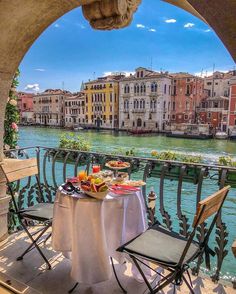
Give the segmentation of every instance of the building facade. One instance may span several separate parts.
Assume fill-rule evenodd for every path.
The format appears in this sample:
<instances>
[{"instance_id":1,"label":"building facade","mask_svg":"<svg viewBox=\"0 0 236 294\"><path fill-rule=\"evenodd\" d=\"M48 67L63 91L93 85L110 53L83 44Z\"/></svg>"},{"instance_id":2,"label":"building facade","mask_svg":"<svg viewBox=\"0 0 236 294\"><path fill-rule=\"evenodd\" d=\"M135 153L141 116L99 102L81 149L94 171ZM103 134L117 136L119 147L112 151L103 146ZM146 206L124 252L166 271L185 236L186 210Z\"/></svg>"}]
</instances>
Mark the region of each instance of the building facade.
<instances>
[{"instance_id":1,"label":"building facade","mask_svg":"<svg viewBox=\"0 0 236 294\"><path fill-rule=\"evenodd\" d=\"M85 105L85 126L95 128L113 129L117 129L119 125L118 121L119 117L119 80L125 75L119 74L115 74L104 77L99 78L95 80L84 83Z\"/></svg>"},{"instance_id":2,"label":"building facade","mask_svg":"<svg viewBox=\"0 0 236 294\"><path fill-rule=\"evenodd\" d=\"M206 97L204 89L204 81L202 78L192 75L188 73L176 73L172 75L172 86L171 105L171 109L170 122L176 124L183 123L197 123L197 108L202 100L202 99Z\"/></svg>"},{"instance_id":3,"label":"building facade","mask_svg":"<svg viewBox=\"0 0 236 294\"><path fill-rule=\"evenodd\" d=\"M230 81L230 91L229 104L228 121L228 125L229 133L236 132L236 75L232 77Z\"/></svg>"},{"instance_id":4,"label":"building facade","mask_svg":"<svg viewBox=\"0 0 236 294\"><path fill-rule=\"evenodd\" d=\"M34 120L33 101L33 95L32 93L18 92L17 95L17 106L19 110L20 118L20 124L33 124Z\"/></svg>"},{"instance_id":5,"label":"building facade","mask_svg":"<svg viewBox=\"0 0 236 294\"><path fill-rule=\"evenodd\" d=\"M65 127L70 128L75 128L79 126L84 126L85 124L85 96L83 92L78 92L80 93L77 93L72 96L66 97L64 102L65 116Z\"/></svg>"},{"instance_id":6,"label":"building facade","mask_svg":"<svg viewBox=\"0 0 236 294\"><path fill-rule=\"evenodd\" d=\"M198 118L199 122L204 123L208 123L214 130L218 130L228 132L229 120L232 122L231 116L235 114L229 109L233 109L234 102L230 100L230 89L231 81L235 76L235 71L230 71L226 73L215 71L212 76L206 77L204 79L204 88L208 96L202 100L198 109ZM231 115L228 114L231 113Z\"/></svg>"},{"instance_id":7,"label":"building facade","mask_svg":"<svg viewBox=\"0 0 236 294\"><path fill-rule=\"evenodd\" d=\"M170 113L171 81L171 77L166 73L160 73L141 67L135 70L135 74L128 77L123 78L120 82L119 112L119 127L121 130L142 131L165 131L166 127L168 124Z\"/></svg>"},{"instance_id":8,"label":"building facade","mask_svg":"<svg viewBox=\"0 0 236 294\"><path fill-rule=\"evenodd\" d=\"M65 119L64 114L65 116L64 107L64 102L67 97L71 96L70 92L58 89L52 90L54 89L49 89L47 90L46 90L42 93L35 95L34 94L33 100L34 120L35 124L47 126L52 126L63 127L65 124Z\"/></svg>"}]
</instances>

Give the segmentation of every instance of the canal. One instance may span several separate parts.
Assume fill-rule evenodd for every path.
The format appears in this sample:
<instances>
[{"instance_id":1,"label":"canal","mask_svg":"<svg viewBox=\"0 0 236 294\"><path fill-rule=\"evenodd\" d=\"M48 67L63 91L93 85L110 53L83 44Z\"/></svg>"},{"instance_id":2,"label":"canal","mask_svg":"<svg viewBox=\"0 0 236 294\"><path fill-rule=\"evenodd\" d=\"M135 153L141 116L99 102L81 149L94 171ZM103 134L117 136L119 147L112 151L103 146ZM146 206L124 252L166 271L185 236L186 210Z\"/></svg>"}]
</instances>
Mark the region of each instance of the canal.
<instances>
[{"instance_id":1,"label":"canal","mask_svg":"<svg viewBox=\"0 0 236 294\"><path fill-rule=\"evenodd\" d=\"M118 151L122 148L127 150L133 148L136 156L149 157L152 150L164 151L165 150L173 150L180 153L186 153L194 155L201 155L207 163L216 163L219 156L226 155L236 157L236 142L224 140L202 140L182 139L170 138L160 135L156 135L132 136L124 132L120 132L87 130L83 130L76 133L85 137L91 143L91 150L106 153L112 153ZM236 278L236 271L235 260L231 251L231 246L236 236L236 188L230 190L230 192L225 203L223 211L223 220L227 225L227 229L229 233L228 240L226 248L229 252L224 261L221 274L221 278L232 280ZM19 134L19 146L24 147L33 146L58 147L60 136L69 132L63 129L59 129L35 127L20 127ZM182 192L182 196L183 200L182 205L183 212L191 219L194 212L196 195L196 185L189 183L183 183ZM174 220L176 217L176 199L177 181L172 181L166 180L165 186L166 200L166 209ZM218 180L205 179L201 194L205 197L215 192L218 188ZM153 187L155 191L158 191L159 185L159 179L150 179L147 185L147 192ZM211 240L211 247L214 248L215 244L215 240ZM216 259L212 261L212 270L215 267ZM134 178L141 178L141 173L134 175ZM212 274L205 269L203 264L202 270L207 273ZM157 208L157 218L161 217ZM60 179L60 173L56 176Z\"/></svg>"},{"instance_id":2,"label":"canal","mask_svg":"<svg viewBox=\"0 0 236 294\"><path fill-rule=\"evenodd\" d=\"M77 134L85 137L91 144L92 150L107 153L113 152L122 148L129 149L134 148L136 156L150 157L151 151L155 149L159 151L172 150L182 153L187 153L195 155L200 155L210 162L216 162L219 156L226 155L234 157L236 156L236 141L208 139L208 140L181 139L166 137L162 135L148 135L136 136L128 134L125 132L121 132L85 130L80 130ZM34 127L20 127L19 136L19 146L22 147L33 146L38 145L48 147L58 147L59 140L60 136L68 132L67 130L61 129Z\"/></svg>"}]
</instances>

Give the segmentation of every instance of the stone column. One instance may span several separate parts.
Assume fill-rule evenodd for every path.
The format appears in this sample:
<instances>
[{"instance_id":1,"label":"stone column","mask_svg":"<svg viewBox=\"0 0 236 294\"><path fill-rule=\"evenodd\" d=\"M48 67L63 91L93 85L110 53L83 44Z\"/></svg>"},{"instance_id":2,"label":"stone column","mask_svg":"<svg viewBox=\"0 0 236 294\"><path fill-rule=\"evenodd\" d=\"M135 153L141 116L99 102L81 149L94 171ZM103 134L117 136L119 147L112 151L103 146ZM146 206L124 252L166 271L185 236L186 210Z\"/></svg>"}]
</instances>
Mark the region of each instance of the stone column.
<instances>
[{"instance_id":1,"label":"stone column","mask_svg":"<svg viewBox=\"0 0 236 294\"><path fill-rule=\"evenodd\" d=\"M5 110L12 79L12 75L8 73L8 74L4 73L0 71L0 163L3 159L3 144L4 126ZM7 238L8 234L8 227L7 218L9 209L9 205L10 197L6 195L6 181L4 176L1 170L0 171L0 241L1 241Z\"/></svg>"}]
</instances>

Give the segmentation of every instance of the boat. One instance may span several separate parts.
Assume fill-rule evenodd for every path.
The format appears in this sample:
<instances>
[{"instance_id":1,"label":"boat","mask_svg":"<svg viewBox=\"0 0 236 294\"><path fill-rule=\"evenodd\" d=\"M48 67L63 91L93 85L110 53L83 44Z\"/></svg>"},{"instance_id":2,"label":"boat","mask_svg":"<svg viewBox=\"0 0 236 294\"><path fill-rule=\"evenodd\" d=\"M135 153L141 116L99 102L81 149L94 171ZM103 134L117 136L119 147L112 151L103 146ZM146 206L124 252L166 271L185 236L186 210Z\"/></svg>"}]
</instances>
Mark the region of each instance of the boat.
<instances>
[{"instance_id":1,"label":"boat","mask_svg":"<svg viewBox=\"0 0 236 294\"><path fill-rule=\"evenodd\" d=\"M214 138L210 131L209 126L208 124L186 124L182 123L180 124L172 124L171 127L170 132L169 130L166 134L167 137L181 138L190 139L198 139L202 140Z\"/></svg>"},{"instance_id":2,"label":"boat","mask_svg":"<svg viewBox=\"0 0 236 294\"><path fill-rule=\"evenodd\" d=\"M221 131L217 131L215 135L215 139L219 139L223 140L228 139L228 134L225 132Z\"/></svg>"},{"instance_id":3,"label":"boat","mask_svg":"<svg viewBox=\"0 0 236 294\"><path fill-rule=\"evenodd\" d=\"M229 133L229 139L232 140L236 140L236 129L232 129Z\"/></svg>"},{"instance_id":4,"label":"boat","mask_svg":"<svg viewBox=\"0 0 236 294\"><path fill-rule=\"evenodd\" d=\"M130 132L128 133L135 135L147 134L152 133L152 130L137 129L132 129L127 131Z\"/></svg>"},{"instance_id":5,"label":"boat","mask_svg":"<svg viewBox=\"0 0 236 294\"><path fill-rule=\"evenodd\" d=\"M78 126L76 126L72 128L74 129L72 130L76 131L83 130L83 128Z\"/></svg>"}]
</instances>

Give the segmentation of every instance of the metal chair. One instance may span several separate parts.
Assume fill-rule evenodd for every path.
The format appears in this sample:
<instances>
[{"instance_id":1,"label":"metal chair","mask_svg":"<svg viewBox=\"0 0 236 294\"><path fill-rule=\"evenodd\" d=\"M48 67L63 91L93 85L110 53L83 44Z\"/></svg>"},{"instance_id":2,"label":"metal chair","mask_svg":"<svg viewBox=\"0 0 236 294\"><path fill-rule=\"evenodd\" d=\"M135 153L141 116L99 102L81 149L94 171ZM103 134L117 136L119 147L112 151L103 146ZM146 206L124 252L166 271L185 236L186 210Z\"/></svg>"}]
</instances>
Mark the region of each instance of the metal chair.
<instances>
[{"instance_id":1,"label":"metal chair","mask_svg":"<svg viewBox=\"0 0 236 294\"><path fill-rule=\"evenodd\" d=\"M17 214L20 224L23 228L31 241L30 245L16 260L22 260L25 254L36 248L46 263L49 269L51 269L51 265L43 253L39 246L42 242L41 238L47 230L51 227L52 223L53 213L53 203L45 203L42 192L38 174L38 166L36 157L29 159L22 160L18 159L4 159L3 163L1 163L0 167L6 178L9 191L11 195L14 209L14 213ZM11 184L11 183L22 179L31 176L35 176L38 187L39 193L37 199L39 203L24 209L19 209ZM32 233L31 234L27 227L27 220L37 221L43 224L43 227L37 231ZM43 242L45 242L50 238L50 233Z\"/></svg>"},{"instance_id":2,"label":"metal chair","mask_svg":"<svg viewBox=\"0 0 236 294\"><path fill-rule=\"evenodd\" d=\"M156 293L160 291L169 284L174 285L174 292L176 285L180 286L184 282L190 290L190 293L194 293L190 276L188 272L189 267L189 263L193 261L197 258L201 258L205 253L206 257L206 263L209 267L209 254L214 256L215 254L208 246L209 237L213 229L222 206L229 190L231 186L227 186L205 199L199 202L197 207L197 211L192 225L193 229L188 238L185 238L179 234L169 230L157 224L153 225L146 231L117 249L117 251L126 253L133 261L144 280L150 292L148 293ZM197 242L193 240L196 232L197 227L212 215L215 215L202 242ZM152 270L162 278L154 285L156 279L150 283L140 265L142 265ZM146 261L149 261L160 267L165 269L168 273L167 275L160 274L157 270L152 268ZM124 293L127 293L118 279L113 262L112 260L113 269L115 276L120 287ZM188 281L184 275L185 271L187 273L190 281Z\"/></svg>"}]
</instances>

